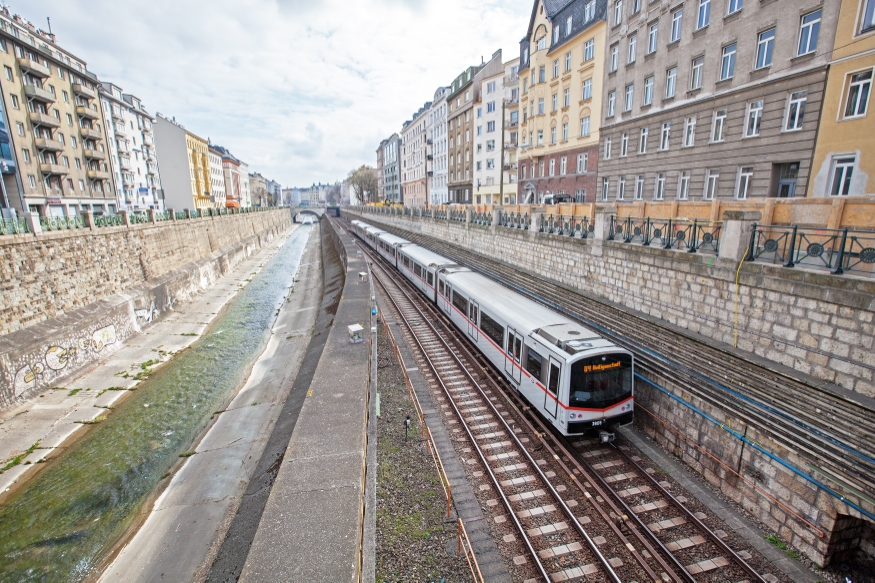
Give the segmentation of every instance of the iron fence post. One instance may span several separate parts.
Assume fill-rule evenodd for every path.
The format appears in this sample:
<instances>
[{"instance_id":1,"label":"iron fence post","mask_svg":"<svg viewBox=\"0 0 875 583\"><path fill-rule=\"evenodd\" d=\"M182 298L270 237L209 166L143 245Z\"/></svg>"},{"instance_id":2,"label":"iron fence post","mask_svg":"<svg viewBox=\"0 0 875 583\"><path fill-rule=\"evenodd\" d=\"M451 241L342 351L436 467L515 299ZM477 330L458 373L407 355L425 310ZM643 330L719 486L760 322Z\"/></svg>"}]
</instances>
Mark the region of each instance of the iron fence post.
<instances>
[{"instance_id":1,"label":"iron fence post","mask_svg":"<svg viewBox=\"0 0 875 583\"><path fill-rule=\"evenodd\" d=\"M615 223L615 215L611 215L610 224L610 232L608 238L608 240L614 240L614 236L616 228Z\"/></svg>"},{"instance_id":2,"label":"iron fence post","mask_svg":"<svg viewBox=\"0 0 875 583\"><path fill-rule=\"evenodd\" d=\"M836 275L840 275L844 273L843 267L848 230L847 227L843 229L839 252L838 259L836 263L831 272L832 274Z\"/></svg>"},{"instance_id":3,"label":"iron fence post","mask_svg":"<svg viewBox=\"0 0 875 583\"><path fill-rule=\"evenodd\" d=\"M688 244L689 248L688 252L693 253L697 253L697 219L694 219L694 222L692 231L691 240Z\"/></svg>"},{"instance_id":4,"label":"iron fence post","mask_svg":"<svg viewBox=\"0 0 875 583\"><path fill-rule=\"evenodd\" d=\"M669 236L664 237L664 244L663 249L671 249L674 243L675 236L672 231L672 220L673 219L669 218L666 234Z\"/></svg>"},{"instance_id":5,"label":"iron fence post","mask_svg":"<svg viewBox=\"0 0 875 583\"><path fill-rule=\"evenodd\" d=\"M642 246L649 246L651 241L650 235L651 227L651 222L649 217L646 218L645 228L642 239Z\"/></svg>"},{"instance_id":6,"label":"iron fence post","mask_svg":"<svg viewBox=\"0 0 875 583\"><path fill-rule=\"evenodd\" d=\"M795 264L793 259L795 254L796 240L798 225L794 225L791 236L789 251L783 267L793 268Z\"/></svg>"},{"instance_id":7,"label":"iron fence post","mask_svg":"<svg viewBox=\"0 0 875 583\"><path fill-rule=\"evenodd\" d=\"M757 230L758 226L755 222L752 229L749 248L747 256L744 260L751 261L755 260L755 249Z\"/></svg>"}]
</instances>

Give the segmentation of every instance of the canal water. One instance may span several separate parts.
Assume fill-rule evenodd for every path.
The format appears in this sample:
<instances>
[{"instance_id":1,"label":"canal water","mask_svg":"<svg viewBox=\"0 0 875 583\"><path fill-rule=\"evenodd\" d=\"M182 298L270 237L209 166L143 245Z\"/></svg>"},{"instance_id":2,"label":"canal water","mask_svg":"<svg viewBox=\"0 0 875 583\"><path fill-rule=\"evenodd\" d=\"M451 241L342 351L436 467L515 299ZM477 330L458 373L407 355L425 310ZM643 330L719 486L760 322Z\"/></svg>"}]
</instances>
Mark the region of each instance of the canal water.
<instances>
[{"instance_id":1,"label":"canal water","mask_svg":"<svg viewBox=\"0 0 875 583\"><path fill-rule=\"evenodd\" d=\"M57 582L80 581L89 577L136 516L161 479L204 428L211 416L243 381L248 368L262 352L278 309L291 287L312 227L302 225L228 306L201 340L158 370L85 437L0 508L0 582L38 581Z\"/></svg>"}]
</instances>

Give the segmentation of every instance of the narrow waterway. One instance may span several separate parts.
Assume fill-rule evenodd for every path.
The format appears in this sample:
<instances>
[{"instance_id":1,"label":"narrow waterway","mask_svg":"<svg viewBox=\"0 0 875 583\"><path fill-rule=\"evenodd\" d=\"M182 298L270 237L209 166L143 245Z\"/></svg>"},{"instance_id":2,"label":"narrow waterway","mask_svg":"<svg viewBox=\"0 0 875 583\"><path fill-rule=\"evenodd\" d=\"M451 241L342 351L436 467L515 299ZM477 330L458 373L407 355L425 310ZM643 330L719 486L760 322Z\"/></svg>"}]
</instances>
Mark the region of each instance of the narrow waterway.
<instances>
[{"instance_id":1,"label":"narrow waterway","mask_svg":"<svg viewBox=\"0 0 875 583\"><path fill-rule=\"evenodd\" d=\"M247 370L263 350L278 309L288 293L312 228L306 225L298 228L284 245L221 314L204 337L138 386L137 390L63 456L52 462L50 467L0 507L0 581L80 581L92 574L108 551L129 526L158 483L207 424L211 416L242 383Z\"/></svg>"}]
</instances>

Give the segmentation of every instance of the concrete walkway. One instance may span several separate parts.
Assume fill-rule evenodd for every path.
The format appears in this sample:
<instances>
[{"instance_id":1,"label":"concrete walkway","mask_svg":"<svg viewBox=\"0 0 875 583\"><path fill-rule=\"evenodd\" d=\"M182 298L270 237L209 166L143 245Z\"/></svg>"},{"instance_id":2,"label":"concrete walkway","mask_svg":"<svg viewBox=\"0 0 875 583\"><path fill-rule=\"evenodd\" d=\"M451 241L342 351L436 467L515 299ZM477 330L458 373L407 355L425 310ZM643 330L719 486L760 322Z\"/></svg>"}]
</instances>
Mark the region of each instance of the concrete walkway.
<instances>
[{"instance_id":1,"label":"concrete walkway","mask_svg":"<svg viewBox=\"0 0 875 583\"><path fill-rule=\"evenodd\" d=\"M295 291L283 305L271 330L272 334L264 351L256 362L247 381L196 447L196 454L186 460L152 508L148 518L101 578L101 582L190 581L203 578L248 484L301 364L322 294L322 283L318 228L314 228L300 265Z\"/></svg>"},{"instance_id":2,"label":"concrete walkway","mask_svg":"<svg viewBox=\"0 0 875 583\"><path fill-rule=\"evenodd\" d=\"M14 485L20 485L34 469L36 463L64 447L68 440L84 427L83 422L107 413L107 409L126 395L126 390L139 384L135 377L144 362L153 361L149 368L154 368L171 359L173 355L196 341L223 308L272 257L299 226L295 226L242 262L230 273L219 279L214 286L186 304L179 305L171 312L146 328L143 334L130 338L124 346L66 384L64 388L50 389L0 414L0 467L37 444L36 448L23 459L20 464L0 474L0 503ZM121 377L122 373L128 373L128 378Z\"/></svg>"}]
</instances>

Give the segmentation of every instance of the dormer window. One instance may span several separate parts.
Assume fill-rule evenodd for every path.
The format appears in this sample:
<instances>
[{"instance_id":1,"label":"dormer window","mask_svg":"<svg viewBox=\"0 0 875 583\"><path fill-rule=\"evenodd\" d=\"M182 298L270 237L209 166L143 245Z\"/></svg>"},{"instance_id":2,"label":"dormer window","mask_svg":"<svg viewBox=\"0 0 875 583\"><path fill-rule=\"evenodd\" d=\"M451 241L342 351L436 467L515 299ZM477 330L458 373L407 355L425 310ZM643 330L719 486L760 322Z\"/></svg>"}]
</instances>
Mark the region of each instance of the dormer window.
<instances>
[{"instance_id":1,"label":"dormer window","mask_svg":"<svg viewBox=\"0 0 875 583\"><path fill-rule=\"evenodd\" d=\"M537 40L537 50L545 50L546 48L546 36L544 36Z\"/></svg>"},{"instance_id":2,"label":"dormer window","mask_svg":"<svg viewBox=\"0 0 875 583\"><path fill-rule=\"evenodd\" d=\"M553 31L553 42L554 44L558 43L559 37L560 27L558 26L554 26Z\"/></svg>"}]
</instances>

